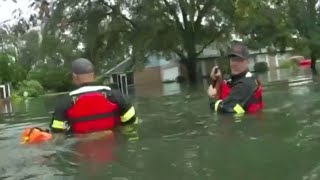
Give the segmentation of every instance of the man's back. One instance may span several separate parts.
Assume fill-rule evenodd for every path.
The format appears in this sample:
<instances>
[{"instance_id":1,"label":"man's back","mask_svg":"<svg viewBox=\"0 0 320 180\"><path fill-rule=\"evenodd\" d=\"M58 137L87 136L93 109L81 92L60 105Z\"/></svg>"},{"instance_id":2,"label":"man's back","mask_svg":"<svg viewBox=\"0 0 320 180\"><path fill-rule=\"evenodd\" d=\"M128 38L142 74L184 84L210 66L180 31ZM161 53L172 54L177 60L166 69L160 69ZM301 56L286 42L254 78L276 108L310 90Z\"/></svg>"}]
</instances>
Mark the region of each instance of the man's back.
<instances>
[{"instance_id":1,"label":"man's back","mask_svg":"<svg viewBox=\"0 0 320 180\"><path fill-rule=\"evenodd\" d=\"M135 121L135 112L134 108L122 95L119 91L113 90L106 86L92 86L84 86L71 92L58 103L55 109L53 119L50 126L53 132L70 131L74 133L80 133L93 132L112 128L118 125L122 124L131 123Z\"/></svg>"}]
</instances>

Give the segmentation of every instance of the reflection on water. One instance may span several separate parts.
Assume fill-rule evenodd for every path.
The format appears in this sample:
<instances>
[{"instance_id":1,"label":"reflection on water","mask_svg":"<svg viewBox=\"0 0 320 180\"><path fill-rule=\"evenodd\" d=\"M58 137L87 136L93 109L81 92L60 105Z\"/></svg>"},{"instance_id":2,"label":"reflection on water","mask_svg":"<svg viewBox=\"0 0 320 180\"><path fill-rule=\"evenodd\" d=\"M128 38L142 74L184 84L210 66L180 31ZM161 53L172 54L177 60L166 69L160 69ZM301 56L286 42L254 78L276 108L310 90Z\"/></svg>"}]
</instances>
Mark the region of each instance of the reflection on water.
<instances>
[{"instance_id":1,"label":"reflection on water","mask_svg":"<svg viewBox=\"0 0 320 180\"><path fill-rule=\"evenodd\" d=\"M178 83L174 82L172 83L157 83L153 84L150 86L141 85L137 85L132 89L131 90L131 94L138 97L148 97L163 96L176 95L180 93L181 93L181 85Z\"/></svg>"},{"instance_id":2,"label":"reflection on water","mask_svg":"<svg viewBox=\"0 0 320 180\"><path fill-rule=\"evenodd\" d=\"M181 88L179 83L166 83L168 84L164 84L163 89L163 95L165 96L169 95L173 95L181 93Z\"/></svg>"},{"instance_id":3,"label":"reflection on water","mask_svg":"<svg viewBox=\"0 0 320 180\"><path fill-rule=\"evenodd\" d=\"M288 82L295 81L301 81L308 80L312 78L312 74L310 70L308 69L299 68L297 69L274 69L270 70L262 75L259 76L259 79L263 81L262 82L268 83L278 81L290 81Z\"/></svg>"},{"instance_id":4,"label":"reflection on water","mask_svg":"<svg viewBox=\"0 0 320 180\"><path fill-rule=\"evenodd\" d=\"M36 146L23 146L18 142L23 128L32 126L47 127L50 120L50 113L56 98L41 98L27 102L12 103L13 111L10 116L1 116L0 123L0 151L2 155L0 163L0 179L110 179L114 180L169 179L229 179L248 180L265 179L310 180L319 179L320 173L320 130L320 109L320 98L319 94L320 84L302 80L305 84L292 84L310 76L299 74L295 76L289 75L273 82L264 81L265 87L264 99L266 106L264 112L254 115L248 115L236 120L233 116L213 114L208 108L208 99L204 90L207 86L198 91L185 91L178 88L178 84L167 84L165 96L143 97L134 97L134 103L142 123L137 128L120 129L111 134L105 134L84 138L58 136L51 142ZM267 74L261 78L269 78Z\"/></svg>"},{"instance_id":5,"label":"reflection on water","mask_svg":"<svg viewBox=\"0 0 320 180\"><path fill-rule=\"evenodd\" d=\"M296 87L291 87L289 93L293 94L294 95L305 95L309 93L310 93L310 89L306 86L294 86Z\"/></svg>"}]
</instances>

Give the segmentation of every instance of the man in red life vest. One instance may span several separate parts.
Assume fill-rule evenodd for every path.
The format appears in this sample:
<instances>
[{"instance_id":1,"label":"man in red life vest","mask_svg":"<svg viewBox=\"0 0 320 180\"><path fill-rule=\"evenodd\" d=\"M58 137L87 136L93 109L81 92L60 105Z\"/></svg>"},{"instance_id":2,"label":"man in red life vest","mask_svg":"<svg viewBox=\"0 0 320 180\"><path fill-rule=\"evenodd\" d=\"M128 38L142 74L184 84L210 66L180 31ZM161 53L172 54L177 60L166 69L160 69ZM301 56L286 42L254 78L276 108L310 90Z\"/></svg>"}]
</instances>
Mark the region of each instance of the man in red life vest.
<instances>
[{"instance_id":1,"label":"man in red life vest","mask_svg":"<svg viewBox=\"0 0 320 180\"><path fill-rule=\"evenodd\" d=\"M210 99L210 108L217 112L228 113L233 113L242 114L247 112L249 113L253 113L263 109L264 105L262 97L262 86L260 82L251 74L248 68L249 62L248 60L249 56L248 48L244 44L240 42L235 42L232 46L229 51L228 56L230 60L231 78L227 80L222 80L220 71L217 66L213 68L211 73L211 77L214 83L208 87L208 94L211 98Z\"/></svg>"},{"instance_id":2,"label":"man in red life vest","mask_svg":"<svg viewBox=\"0 0 320 180\"><path fill-rule=\"evenodd\" d=\"M95 77L93 64L87 59L80 58L72 62L73 83L79 87L79 88L71 92L56 105L53 118L50 124L50 128L52 132L66 132L76 134L82 134L103 131L112 129L117 126L122 125L137 123L137 120L134 107L128 102L125 99L119 91L113 90L110 87L94 85Z\"/></svg>"}]
</instances>

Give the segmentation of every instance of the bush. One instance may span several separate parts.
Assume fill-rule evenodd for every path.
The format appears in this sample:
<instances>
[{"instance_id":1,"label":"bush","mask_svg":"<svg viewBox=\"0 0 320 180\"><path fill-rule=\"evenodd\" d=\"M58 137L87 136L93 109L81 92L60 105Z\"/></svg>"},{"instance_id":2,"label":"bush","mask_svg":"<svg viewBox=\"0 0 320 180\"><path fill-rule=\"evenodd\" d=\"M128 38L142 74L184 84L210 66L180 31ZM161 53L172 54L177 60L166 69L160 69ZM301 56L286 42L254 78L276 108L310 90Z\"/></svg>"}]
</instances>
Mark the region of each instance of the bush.
<instances>
[{"instance_id":1,"label":"bush","mask_svg":"<svg viewBox=\"0 0 320 180\"><path fill-rule=\"evenodd\" d=\"M38 81L34 80L25 80L21 82L20 82L18 86L18 96L22 96L25 97L25 96L30 97L37 97L45 92L42 86Z\"/></svg>"},{"instance_id":2,"label":"bush","mask_svg":"<svg viewBox=\"0 0 320 180\"><path fill-rule=\"evenodd\" d=\"M282 69L288 69L293 67L297 67L299 62L298 60L283 60L280 65L279 68Z\"/></svg>"},{"instance_id":3,"label":"bush","mask_svg":"<svg viewBox=\"0 0 320 180\"><path fill-rule=\"evenodd\" d=\"M266 62L259 62L255 64L254 67L254 71L257 72L267 72L269 70L268 66Z\"/></svg>"},{"instance_id":4,"label":"bush","mask_svg":"<svg viewBox=\"0 0 320 180\"><path fill-rule=\"evenodd\" d=\"M12 82L13 87L17 87L19 84L19 82L21 82L26 79L27 75L27 70L22 66L18 64L14 64L13 67L14 67L13 70L13 78L11 82Z\"/></svg>"},{"instance_id":5,"label":"bush","mask_svg":"<svg viewBox=\"0 0 320 180\"><path fill-rule=\"evenodd\" d=\"M46 90L50 90L55 92L59 92L68 91L72 88L72 83L71 76L69 70L63 67L48 67L44 66L46 67L41 67L35 70L30 71L28 76L28 80L35 80L41 83L41 84Z\"/></svg>"},{"instance_id":6,"label":"bush","mask_svg":"<svg viewBox=\"0 0 320 180\"><path fill-rule=\"evenodd\" d=\"M16 63L10 58L8 54L4 54L0 53L0 82L1 84L9 82L11 82L14 87L18 86L18 82L22 82L21 81L26 79L26 72L25 68L20 65Z\"/></svg>"}]
</instances>

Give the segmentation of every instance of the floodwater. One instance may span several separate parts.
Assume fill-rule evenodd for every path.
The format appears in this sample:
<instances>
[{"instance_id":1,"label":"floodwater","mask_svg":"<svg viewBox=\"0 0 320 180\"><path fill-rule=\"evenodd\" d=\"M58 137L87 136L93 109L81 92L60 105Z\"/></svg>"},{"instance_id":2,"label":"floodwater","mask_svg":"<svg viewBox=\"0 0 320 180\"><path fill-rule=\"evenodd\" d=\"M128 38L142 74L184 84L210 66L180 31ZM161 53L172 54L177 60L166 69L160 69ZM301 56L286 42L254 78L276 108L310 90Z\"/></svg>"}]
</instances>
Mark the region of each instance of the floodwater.
<instances>
[{"instance_id":1,"label":"floodwater","mask_svg":"<svg viewBox=\"0 0 320 180\"><path fill-rule=\"evenodd\" d=\"M2 107L2 113L0 119L0 179L12 180L23 179L100 179L123 180L201 180L210 179L233 180L315 180L320 179L320 86L318 77L313 77L306 71L295 73L280 70L282 72L265 74L260 77L265 85L264 99L266 106L262 113L255 115L240 117L234 117L230 115L218 115L211 112L208 107L205 85L196 91L188 91L175 84L168 84L164 96L146 97L131 97L142 123L137 126L129 126L125 129L120 129L105 135L89 139L57 137L52 141L41 145L20 145L20 137L22 130L27 127L36 126L46 128L50 120L50 113L58 97L44 97L23 102L13 102Z\"/></svg>"}]
</instances>

